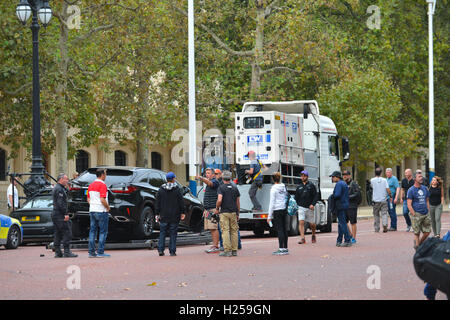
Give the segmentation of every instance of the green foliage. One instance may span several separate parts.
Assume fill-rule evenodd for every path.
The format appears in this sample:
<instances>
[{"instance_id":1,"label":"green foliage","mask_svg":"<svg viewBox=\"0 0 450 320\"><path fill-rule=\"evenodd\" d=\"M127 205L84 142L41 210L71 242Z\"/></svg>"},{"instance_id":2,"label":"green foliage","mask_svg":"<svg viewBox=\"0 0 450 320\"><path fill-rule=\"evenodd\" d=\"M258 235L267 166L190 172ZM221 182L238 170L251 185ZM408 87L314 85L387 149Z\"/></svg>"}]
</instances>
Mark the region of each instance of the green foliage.
<instances>
[{"instance_id":1,"label":"green foliage","mask_svg":"<svg viewBox=\"0 0 450 320\"><path fill-rule=\"evenodd\" d=\"M361 169L364 169L364 164L369 161L391 166L397 163L414 152L417 145L418 130L412 126L401 123L402 116L401 112L402 106L399 92L387 78L380 72L372 68L365 72L355 72L349 75L338 84L320 93L318 99L322 114L328 116L333 119L341 135L347 136L351 142L351 156L349 166L354 164Z\"/></svg>"}]
</instances>

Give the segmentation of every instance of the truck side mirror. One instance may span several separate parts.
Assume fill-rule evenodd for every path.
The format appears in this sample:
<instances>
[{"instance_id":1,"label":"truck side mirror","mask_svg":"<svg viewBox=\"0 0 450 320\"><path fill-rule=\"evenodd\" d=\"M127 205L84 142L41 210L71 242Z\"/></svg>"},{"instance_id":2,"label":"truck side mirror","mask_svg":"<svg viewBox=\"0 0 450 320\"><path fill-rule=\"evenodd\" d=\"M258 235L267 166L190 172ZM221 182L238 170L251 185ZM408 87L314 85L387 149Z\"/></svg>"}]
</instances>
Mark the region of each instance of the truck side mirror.
<instances>
[{"instance_id":1,"label":"truck side mirror","mask_svg":"<svg viewBox=\"0 0 450 320\"><path fill-rule=\"evenodd\" d=\"M342 139L342 144L343 160L345 161L349 160L350 157L349 142L348 138L344 137Z\"/></svg>"}]
</instances>

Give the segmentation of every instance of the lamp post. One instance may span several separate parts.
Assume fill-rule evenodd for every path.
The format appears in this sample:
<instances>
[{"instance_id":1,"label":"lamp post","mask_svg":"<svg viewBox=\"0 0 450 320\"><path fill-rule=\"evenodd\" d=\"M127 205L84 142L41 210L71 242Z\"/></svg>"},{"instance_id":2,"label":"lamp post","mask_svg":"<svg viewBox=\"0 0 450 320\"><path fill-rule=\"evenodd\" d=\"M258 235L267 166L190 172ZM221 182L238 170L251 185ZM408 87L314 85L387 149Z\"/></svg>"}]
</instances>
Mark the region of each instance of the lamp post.
<instances>
[{"instance_id":1,"label":"lamp post","mask_svg":"<svg viewBox=\"0 0 450 320\"><path fill-rule=\"evenodd\" d=\"M195 98L195 55L194 32L194 0L188 0L188 54L189 92L189 186L191 191L195 196L197 193L197 185L195 180L196 170L195 163L196 165L196 154L197 150L196 137L196 121Z\"/></svg>"},{"instance_id":2,"label":"lamp post","mask_svg":"<svg viewBox=\"0 0 450 320\"><path fill-rule=\"evenodd\" d=\"M428 6L428 23L429 45L429 179L431 184L431 180L435 175L435 167L434 128L434 88L433 65L433 16L435 9L436 4L436 0L427 0Z\"/></svg>"},{"instance_id":3,"label":"lamp post","mask_svg":"<svg viewBox=\"0 0 450 320\"><path fill-rule=\"evenodd\" d=\"M44 26L47 26L52 16L52 12L47 1L37 0L21 0L16 9L16 15L24 26L32 15L31 31L32 29L33 55L32 63L33 67L33 88L32 101L33 107L32 156L31 177L25 182L27 197L44 187L49 185L48 181L44 178L44 168L42 160L41 135L40 128L40 95L39 72L39 31L40 27L38 22L38 18Z\"/></svg>"}]
</instances>

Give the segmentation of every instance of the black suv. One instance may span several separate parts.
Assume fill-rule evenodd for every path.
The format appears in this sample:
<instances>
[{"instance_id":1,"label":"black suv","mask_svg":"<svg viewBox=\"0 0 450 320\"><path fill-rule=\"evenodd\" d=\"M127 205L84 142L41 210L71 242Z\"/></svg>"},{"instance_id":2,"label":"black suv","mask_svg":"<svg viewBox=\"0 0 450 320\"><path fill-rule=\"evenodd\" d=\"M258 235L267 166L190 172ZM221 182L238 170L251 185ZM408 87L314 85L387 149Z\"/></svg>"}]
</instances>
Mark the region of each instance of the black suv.
<instances>
[{"instance_id":1,"label":"black suv","mask_svg":"<svg viewBox=\"0 0 450 320\"><path fill-rule=\"evenodd\" d=\"M165 173L160 170L136 167L106 166L98 166L87 170L78 177L70 182L69 203L69 212L72 217L72 229L74 238L88 238L90 225L89 206L87 202L87 193L88 187L96 178L95 172L99 167L108 170L105 182L108 188L108 200L111 207L108 234L108 239L126 240L150 238L155 229L159 229L159 225L155 220L155 198L160 186L166 183ZM186 209L185 219L180 222L180 230L199 232L203 230L203 205L196 197L191 194L189 188L179 184L184 197Z\"/></svg>"}]
</instances>

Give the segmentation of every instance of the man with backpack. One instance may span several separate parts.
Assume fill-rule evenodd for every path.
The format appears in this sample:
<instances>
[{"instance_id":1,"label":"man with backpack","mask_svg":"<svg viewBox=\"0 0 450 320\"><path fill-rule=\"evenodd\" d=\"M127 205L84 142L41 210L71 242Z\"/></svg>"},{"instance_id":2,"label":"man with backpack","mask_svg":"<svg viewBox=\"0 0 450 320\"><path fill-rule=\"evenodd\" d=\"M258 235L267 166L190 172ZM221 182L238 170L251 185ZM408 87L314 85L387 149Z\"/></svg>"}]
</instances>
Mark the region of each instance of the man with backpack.
<instances>
[{"instance_id":1,"label":"man with backpack","mask_svg":"<svg viewBox=\"0 0 450 320\"><path fill-rule=\"evenodd\" d=\"M349 207L347 210L347 223L350 223L349 230L351 234L352 238L351 240L352 244L356 243L357 221L357 207L361 204L362 200L362 196L361 191L359 186L356 182L352 180L351 174L347 169L343 173L343 180L347 183L349 190Z\"/></svg>"}]
</instances>

